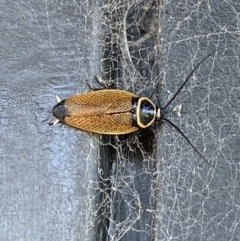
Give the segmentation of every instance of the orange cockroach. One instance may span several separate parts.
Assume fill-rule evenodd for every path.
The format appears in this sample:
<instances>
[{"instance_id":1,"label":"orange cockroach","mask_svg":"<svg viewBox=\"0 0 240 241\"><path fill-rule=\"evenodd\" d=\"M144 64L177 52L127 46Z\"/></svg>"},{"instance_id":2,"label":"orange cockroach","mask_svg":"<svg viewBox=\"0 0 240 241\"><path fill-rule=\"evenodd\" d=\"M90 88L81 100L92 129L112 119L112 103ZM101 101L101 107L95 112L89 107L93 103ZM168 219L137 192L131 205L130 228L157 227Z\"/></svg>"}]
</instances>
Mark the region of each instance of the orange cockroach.
<instances>
[{"instance_id":1,"label":"orange cockroach","mask_svg":"<svg viewBox=\"0 0 240 241\"><path fill-rule=\"evenodd\" d=\"M163 111L176 97L190 78L193 73L203 61L213 54L212 53L199 62L189 75L181 86L166 105L162 108L155 104L147 97L140 97L133 93L125 90L109 89L103 89L75 95L61 101L58 96L57 99L59 103L54 106L52 110L56 120L52 124L63 123L76 128L91 132L110 135L120 135L134 132L140 129L144 129L152 125L155 121L164 120L173 126L187 141L198 154L205 160L206 160L197 150L179 128L169 120L163 117Z\"/></svg>"}]
</instances>

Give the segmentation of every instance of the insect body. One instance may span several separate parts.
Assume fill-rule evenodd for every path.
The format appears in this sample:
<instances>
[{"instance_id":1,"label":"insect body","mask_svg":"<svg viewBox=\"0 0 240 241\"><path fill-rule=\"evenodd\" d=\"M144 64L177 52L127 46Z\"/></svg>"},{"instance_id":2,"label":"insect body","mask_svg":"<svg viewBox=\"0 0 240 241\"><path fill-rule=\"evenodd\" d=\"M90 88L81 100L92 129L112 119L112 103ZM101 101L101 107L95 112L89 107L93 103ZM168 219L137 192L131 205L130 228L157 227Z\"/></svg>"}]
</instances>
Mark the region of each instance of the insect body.
<instances>
[{"instance_id":1,"label":"insect body","mask_svg":"<svg viewBox=\"0 0 240 241\"><path fill-rule=\"evenodd\" d=\"M155 121L160 120L166 121L167 123L172 125L186 140L199 155L206 161L207 161L197 150L179 128L164 116L164 111L176 97L190 78L193 73L203 61L213 54L213 52L199 62L167 104L162 108L156 104L154 104L148 97L140 97L133 93L124 90L110 89L104 89L75 95L61 101L59 97L57 97L58 103L53 108L53 115L57 118L55 122L50 124L55 124L59 122L66 124L79 129L102 134L115 135L127 134L136 131L140 129L144 129L152 125Z\"/></svg>"},{"instance_id":2,"label":"insect body","mask_svg":"<svg viewBox=\"0 0 240 241\"><path fill-rule=\"evenodd\" d=\"M160 109L149 99L145 97L140 97L128 91L111 89L104 89L102 90L98 90L72 96L60 102L53 107L53 115L61 122L79 129L102 134L117 135L130 133L136 131L140 128L148 128L155 120L160 118Z\"/></svg>"}]
</instances>

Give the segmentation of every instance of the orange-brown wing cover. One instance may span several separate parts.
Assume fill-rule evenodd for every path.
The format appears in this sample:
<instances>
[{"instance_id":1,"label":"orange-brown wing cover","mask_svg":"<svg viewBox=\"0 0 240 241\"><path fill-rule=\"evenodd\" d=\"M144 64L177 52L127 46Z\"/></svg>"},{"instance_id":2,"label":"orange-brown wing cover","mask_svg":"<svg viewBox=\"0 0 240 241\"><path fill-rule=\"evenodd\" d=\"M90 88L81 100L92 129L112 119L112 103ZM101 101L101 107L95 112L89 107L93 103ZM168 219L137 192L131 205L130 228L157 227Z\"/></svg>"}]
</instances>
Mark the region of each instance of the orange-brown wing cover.
<instances>
[{"instance_id":1,"label":"orange-brown wing cover","mask_svg":"<svg viewBox=\"0 0 240 241\"><path fill-rule=\"evenodd\" d=\"M69 112L69 116L65 116L65 123L76 128L96 133L114 135L130 133L135 131L140 128L132 126L132 98L138 96L130 92L122 90L105 89L101 90L84 93L69 97L65 101L65 107Z\"/></svg>"}]
</instances>

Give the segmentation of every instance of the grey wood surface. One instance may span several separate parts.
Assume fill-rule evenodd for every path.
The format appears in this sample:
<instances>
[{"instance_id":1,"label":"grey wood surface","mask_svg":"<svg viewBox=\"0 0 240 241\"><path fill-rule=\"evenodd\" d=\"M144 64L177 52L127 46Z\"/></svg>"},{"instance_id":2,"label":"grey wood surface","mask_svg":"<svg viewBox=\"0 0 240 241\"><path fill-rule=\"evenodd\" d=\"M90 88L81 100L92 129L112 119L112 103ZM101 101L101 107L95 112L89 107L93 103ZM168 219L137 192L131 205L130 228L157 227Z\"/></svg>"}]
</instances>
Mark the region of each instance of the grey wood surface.
<instances>
[{"instance_id":1,"label":"grey wood surface","mask_svg":"<svg viewBox=\"0 0 240 241\"><path fill-rule=\"evenodd\" d=\"M239 183L240 137L239 122L240 118L239 101L240 80L239 63L240 23L239 18L240 4L236 1L124 1L38 1L10 1L2 0L0 11L1 20L0 31L0 175L0 240L82 240L122 240L239 240L239 214L240 196ZM63 99L71 95L89 90L85 80L94 85L93 74L108 80L112 78L118 88L128 89L140 95L152 96L153 100L163 105L178 88L197 63L207 55L216 50L215 54L204 62L168 110L166 114L185 134L214 167L208 164L198 156L176 130L164 123L154 126L151 133L139 133L124 141L83 132L60 124L55 126L48 125L53 119L51 111L58 95ZM180 118L172 109L180 104L182 109ZM126 143L130 144L134 152L129 151Z\"/></svg>"}]
</instances>

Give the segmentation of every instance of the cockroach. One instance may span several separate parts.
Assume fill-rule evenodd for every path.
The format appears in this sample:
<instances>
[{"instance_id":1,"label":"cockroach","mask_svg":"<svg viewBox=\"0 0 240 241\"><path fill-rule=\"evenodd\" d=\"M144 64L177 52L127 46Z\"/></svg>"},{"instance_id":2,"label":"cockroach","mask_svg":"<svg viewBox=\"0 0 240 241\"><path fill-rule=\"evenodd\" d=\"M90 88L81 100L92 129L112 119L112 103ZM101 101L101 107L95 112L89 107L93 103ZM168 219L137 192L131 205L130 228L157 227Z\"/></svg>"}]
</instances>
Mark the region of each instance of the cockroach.
<instances>
[{"instance_id":1,"label":"cockroach","mask_svg":"<svg viewBox=\"0 0 240 241\"><path fill-rule=\"evenodd\" d=\"M62 123L83 130L96 133L110 135L119 135L126 134L150 127L155 122L160 120L165 121L174 127L186 140L197 153L205 160L206 160L177 126L168 119L164 117L164 111L176 97L201 63L214 53L211 53L199 62L191 72L181 86L164 107L161 108L159 104L154 104L148 97L141 97L131 92L117 89L104 89L92 91L75 95L62 100L57 96L58 103L53 107L52 112L56 119L52 124Z\"/></svg>"}]
</instances>

